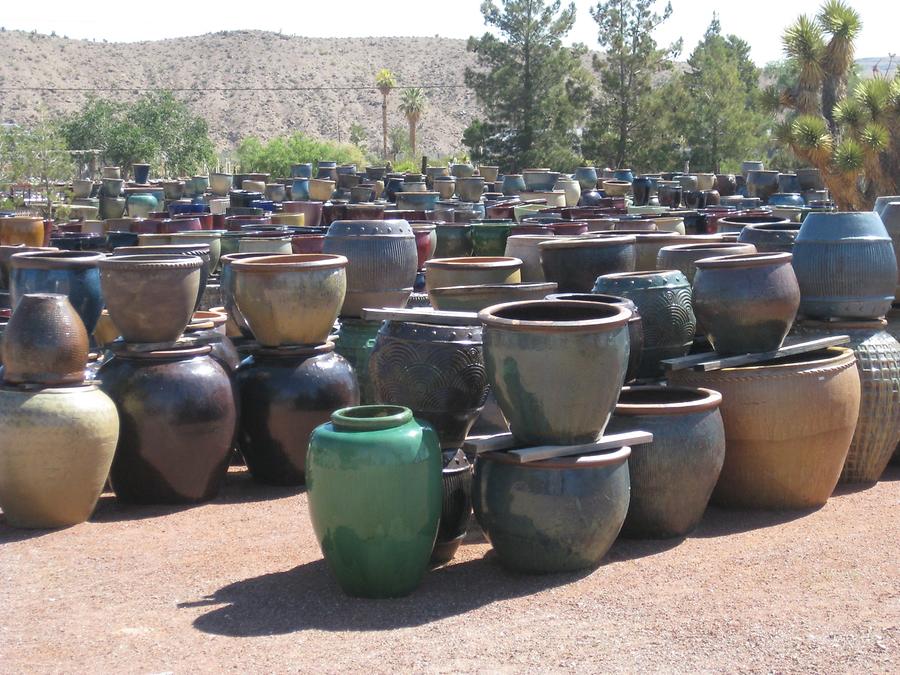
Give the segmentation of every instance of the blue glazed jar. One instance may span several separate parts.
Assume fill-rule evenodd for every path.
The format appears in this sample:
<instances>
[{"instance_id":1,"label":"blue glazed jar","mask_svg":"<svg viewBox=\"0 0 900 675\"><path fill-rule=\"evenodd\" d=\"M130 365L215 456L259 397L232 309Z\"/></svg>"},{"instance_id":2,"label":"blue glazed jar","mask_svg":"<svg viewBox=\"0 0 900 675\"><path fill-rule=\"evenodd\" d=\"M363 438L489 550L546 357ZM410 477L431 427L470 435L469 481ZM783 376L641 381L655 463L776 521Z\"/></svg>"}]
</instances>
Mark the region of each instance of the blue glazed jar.
<instances>
[{"instance_id":1,"label":"blue glazed jar","mask_svg":"<svg viewBox=\"0 0 900 675\"><path fill-rule=\"evenodd\" d=\"M270 200L258 199L250 202L250 207L255 208L259 208L266 212L274 212L275 208L274 202Z\"/></svg>"},{"instance_id":2,"label":"blue glazed jar","mask_svg":"<svg viewBox=\"0 0 900 675\"><path fill-rule=\"evenodd\" d=\"M66 295L84 324L88 334L92 334L104 305L97 262L105 256L101 253L74 251L40 252L14 254L11 259L10 284L11 303L14 308L23 295L33 293L54 293Z\"/></svg>"},{"instance_id":3,"label":"blue glazed jar","mask_svg":"<svg viewBox=\"0 0 900 675\"><path fill-rule=\"evenodd\" d=\"M291 165L291 178L304 178L308 179L312 177L312 163L300 163Z\"/></svg>"},{"instance_id":4,"label":"blue glazed jar","mask_svg":"<svg viewBox=\"0 0 900 675\"><path fill-rule=\"evenodd\" d=\"M310 197L309 192L309 178L305 177L294 177L291 187L291 200L296 201L308 201Z\"/></svg>"},{"instance_id":5,"label":"blue glazed jar","mask_svg":"<svg viewBox=\"0 0 900 675\"><path fill-rule=\"evenodd\" d=\"M524 178L521 174L505 174L503 178L501 190L505 196L514 196L526 191L526 186Z\"/></svg>"},{"instance_id":6,"label":"blue glazed jar","mask_svg":"<svg viewBox=\"0 0 900 675\"><path fill-rule=\"evenodd\" d=\"M618 180L632 182L634 181L634 175L632 169L618 169L614 171L613 179Z\"/></svg>"},{"instance_id":7,"label":"blue glazed jar","mask_svg":"<svg viewBox=\"0 0 900 675\"><path fill-rule=\"evenodd\" d=\"M598 177L597 172L595 167L579 167L575 169L574 178L578 181L582 191L596 190Z\"/></svg>"},{"instance_id":8,"label":"blue glazed jar","mask_svg":"<svg viewBox=\"0 0 900 675\"><path fill-rule=\"evenodd\" d=\"M96 251L101 250L106 247L106 238L104 235L91 233L81 233L63 232L55 235L50 239L50 246L55 246L61 250L72 251Z\"/></svg>"},{"instance_id":9,"label":"blue glazed jar","mask_svg":"<svg viewBox=\"0 0 900 675\"><path fill-rule=\"evenodd\" d=\"M771 206L779 206L804 207L805 203L801 194L797 193L774 193L769 197L768 204Z\"/></svg>"}]
</instances>

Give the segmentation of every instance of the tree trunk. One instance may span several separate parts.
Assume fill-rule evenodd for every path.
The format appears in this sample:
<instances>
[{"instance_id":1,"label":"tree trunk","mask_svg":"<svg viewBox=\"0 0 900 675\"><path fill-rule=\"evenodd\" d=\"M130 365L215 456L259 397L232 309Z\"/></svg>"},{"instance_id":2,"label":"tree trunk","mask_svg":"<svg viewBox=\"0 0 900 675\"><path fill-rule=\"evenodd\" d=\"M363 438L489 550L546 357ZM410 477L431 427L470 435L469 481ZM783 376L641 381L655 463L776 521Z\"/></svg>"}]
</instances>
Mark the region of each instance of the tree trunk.
<instances>
[{"instance_id":1,"label":"tree trunk","mask_svg":"<svg viewBox=\"0 0 900 675\"><path fill-rule=\"evenodd\" d=\"M410 118L409 123L409 130L411 149L412 157L415 158L417 153L416 142L416 124L414 120Z\"/></svg>"},{"instance_id":2,"label":"tree trunk","mask_svg":"<svg viewBox=\"0 0 900 675\"><path fill-rule=\"evenodd\" d=\"M383 156L386 160L388 156L387 141L387 136L388 132L387 127L387 95L383 95L382 112L383 140Z\"/></svg>"}]
</instances>

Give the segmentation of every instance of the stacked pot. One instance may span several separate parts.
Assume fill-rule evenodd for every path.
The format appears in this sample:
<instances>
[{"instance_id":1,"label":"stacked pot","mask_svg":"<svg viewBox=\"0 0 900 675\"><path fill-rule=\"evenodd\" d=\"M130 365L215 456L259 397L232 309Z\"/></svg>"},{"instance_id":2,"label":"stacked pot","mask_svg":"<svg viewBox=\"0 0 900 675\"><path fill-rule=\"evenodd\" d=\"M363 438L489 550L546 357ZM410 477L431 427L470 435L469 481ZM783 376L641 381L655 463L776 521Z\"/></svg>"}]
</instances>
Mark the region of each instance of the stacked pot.
<instances>
[{"instance_id":1,"label":"stacked pot","mask_svg":"<svg viewBox=\"0 0 900 675\"><path fill-rule=\"evenodd\" d=\"M16 527L33 528L65 527L85 521L93 512L109 472L119 433L119 418L113 401L93 384L86 381L85 371L88 358L88 336L82 321L66 297L58 294L28 293L21 297L5 331L3 342L3 383L0 387L0 490L0 506L8 523Z\"/></svg>"},{"instance_id":2,"label":"stacked pot","mask_svg":"<svg viewBox=\"0 0 900 675\"><path fill-rule=\"evenodd\" d=\"M613 411L625 377L629 353L628 321L632 312L620 305L591 302L549 300L508 303L485 308L479 316L484 325L484 353L488 379L519 447L550 445L585 445L570 456L522 464L506 452L484 453L477 458L473 496L476 517L503 565L518 571L537 573L575 570L596 566L613 543L625 519L629 498L628 447L601 454L590 454L590 445L601 437Z\"/></svg>"},{"instance_id":3,"label":"stacked pot","mask_svg":"<svg viewBox=\"0 0 900 675\"><path fill-rule=\"evenodd\" d=\"M359 390L355 373L347 360L335 353L334 345L328 339L347 292L347 257L330 254L292 254L275 256L237 257L227 261L226 280L236 308L257 343L246 347L251 353L238 368L236 379L241 415L238 435L239 447L254 478L265 483L297 486L304 482L309 436L313 429L327 420L335 409L358 404Z\"/></svg>"},{"instance_id":4,"label":"stacked pot","mask_svg":"<svg viewBox=\"0 0 900 675\"><path fill-rule=\"evenodd\" d=\"M213 347L200 339L183 337L199 299L202 276L208 272L209 246L204 244L202 251L139 253L117 250L115 255L99 260L100 282L111 322L122 339L110 345L112 356L97 373L101 388L115 403L122 425L110 474L110 482L118 500L134 503L194 503L214 498L223 482L231 454L236 423L236 407L231 377L222 363L211 355Z\"/></svg>"}]
</instances>

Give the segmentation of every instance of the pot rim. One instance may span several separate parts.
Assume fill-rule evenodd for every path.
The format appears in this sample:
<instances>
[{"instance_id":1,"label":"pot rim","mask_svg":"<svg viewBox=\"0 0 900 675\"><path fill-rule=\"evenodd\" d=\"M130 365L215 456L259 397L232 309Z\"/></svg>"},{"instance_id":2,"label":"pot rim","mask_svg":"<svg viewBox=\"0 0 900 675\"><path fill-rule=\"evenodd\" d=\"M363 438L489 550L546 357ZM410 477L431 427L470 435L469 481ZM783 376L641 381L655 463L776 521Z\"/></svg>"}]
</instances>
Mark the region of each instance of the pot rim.
<instances>
[{"instance_id":1,"label":"pot rim","mask_svg":"<svg viewBox=\"0 0 900 675\"><path fill-rule=\"evenodd\" d=\"M82 380L79 382L73 382L70 384L58 383L49 386L37 383L16 383L4 381L0 381L0 391L12 392L35 395L40 394L66 394L76 392L81 392L93 389L99 389L95 380Z\"/></svg>"},{"instance_id":2,"label":"pot rim","mask_svg":"<svg viewBox=\"0 0 900 675\"><path fill-rule=\"evenodd\" d=\"M114 354L114 358L133 359L156 360L191 358L210 354L212 350L212 345L199 345L192 343L181 345L174 343L168 348L145 351L136 351L127 343L114 343L108 347Z\"/></svg>"},{"instance_id":3,"label":"pot rim","mask_svg":"<svg viewBox=\"0 0 900 675\"><path fill-rule=\"evenodd\" d=\"M126 249L123 255L140 254L144 254L139 249L143 249L147 254L162 255L181 255L197 251L201 253L209 254L210 245L203 243L198 243L194 244L153 244L145 246L126 246L116 247L115 251ZM164 252L158 252L154 253L148 249L164 249ZM121 257L113 255L109 257ZM170 254L165 252L171 251Z\"/></svg>"},{"instance_id":4,"label":"pot rim","mask_svg":"<svg viewBox=\"0 0 900 675\"><path fill-rule=\"evenodd\" d=\"M136 270L157 269L200 269L206 264L201 257L194 255L162 254L146 253L148 254L130 254L106 257L96 263L101 270L107 271L119 268Z\"/></svg>"},{"instance_id":5,"label":"pot rim","mask_svg":"<svg viewBox=\"0 0 900 675\"><path fill-rule=\"evenodd\" d=\"M35 269L52 268L63 269L80 268L85 269L96 267L100 261L107 257L105 253L99 252L59 250L55 251L26 251L10 255L10 264L13 268L22 269Z\"/></svg>"},{"instance_id":6,"label":"pot rim","mask_svg":"<svg viewBox=\"0 0 900 675\"><path fill-rule=\"evenodd\" d=\"M291 358L301 356L310 357L322 355L334 352L335 346L333 342L326 340L324 343L316 345L295 345L276 347L265 347L258 345L250 350L251 356L254 356Z\"/></svg>"},{"instance_id":7,"label":"pot rim","mask_svg":"<svg viewBox=\"0 0 900 675\"><path fill-rule=\"evenodd\" d=\"M428 293L433 293L444 294L448 293L483 290L506 289L531 290L538 290L542 288L558 288L557 282L519 282L506 284L500 283L478 284L437 287L430 289Z\"/></svg>"},{"instance_id":8,"label":"pot rim","mask_svg":"<svg viewBox=\"0 0 900 675\"><path fill-rule=\"evenodd\" d=\"M388 404L375 404L344 407L333 412L330 417L332 423L336 429L347 431L379 431L398 427L408 423L413 420L413 413L408 407Z\"/></svg>"},{"instance_id":9,"label":"pot rim","mask_svg":"<svg viewBox=\"0 0 900 675\"><path fill-rule=\"evenodd\" d=\"M754 244L750 242L737 242L722 241L718 242L704 242L688 244L680 244L662 247L660 251L678 252L689 251L701 251L716 248L734 249L736 247L744 248L749 246L755 248Z\"/></svg>"},{"instance_id":10,"label":"pot rim","mask_svg":"<svg viewBox=\"0 0 900 675\"><path fill-rule=\"evenodd\" d=\"M597 453L586 453L582 454L523 463L518 461L506 452L502 451L487 452L479 455L479 460L488 460L506 464L511 464L524 469L594 469L624 462L631 456L631 447L626 445L612 451Z\"/></svg>"},{"instance_id":11,"label":"pot rim","mask_svg":"<svg viewBox=\"0 0 900 675\"><path fill-rule=\"evenodd\" d=\"M486 307L478 313L478 318L489 328L528 332L581 332L599 329L607 329L626 325L633 315L632 311L621 305L593 302L546 300L529 300L523 301L502 303ZM554 308L580 309L589 312L597 312L598 316L594 318L568 321L511 319L495 315L498 313L513 308L524 308L536 305L550 305ZM605 312L605 316L598 315Z\"/></svg>"},{"instance_id":12,"label":"pot rim","mask_svg":"<svg viewBox=\"0 0 900 675\"><path fill-rule=\"evenodd\" d=\"M248 252L240 253L236 252L221 256L220 261L223 267L227 264L230 264L236 261L262 257L285 256L294 254L282 253L274 253L268 254L253 252Z\"/></svg>"},{"instance_id":13,"label":"pot rim","mask_svg":"<svg viewBox=\"0 0 900 675\"><path fill-rule=\"evenodd\" d=\"M475 256L473 257L433 258L426 261L425 264L426 270L431 266L440 269L504 269L502 268L517 269L524 265L522 260L516 257L496 256Z\"/></svg>"},{"instance_id":14,"label":"pot rim","mask_svg":"<svg viewBox=\"0 0 900 675\"><path fill-rule=\"evenodd\" d=\"M546 250L568 248L597 248L610 247L638 243L634 234L614 234L610 236L599 236L581 235L574 237L563 237L556 235L553 240L539 243L537 247L541 250Z\"/></svg>"},{"instance_id":15,"label":"pot rim","mask_svg":"<svg viewBox=\"0 0 900 675\"><path fill-rule=\"evenodd\" d=\"M615 415L631 416L654 415L677 415L707 411L718 408L722 401L722 394L715 390L699 387L650 385L623 386L614 411ZM693 395L690 400L650 403L622 403L621 394L627 394L632 392L639 393L653 393L671 392L684 394L685 399L689 395Z\"/></svg>"},{"instance_id":16,"label":"pot rim","mask_svg":"<svg viewBox=\"0 0 900 675\"><path fill-rule=\"evenodd\" d=\"M821 367L837 365L849 358L848 364L853 365L856 359L852 349L838 346L832 346L804 354L792 356L780 357L760 364L723 368L718 371L710 371L708 374L714 377L716 373L734 376L743 373L751 373L760 371L771 372L779 370L796 370L805 367ZM823 357L813 360L801 360L784 363L772 362L780 359L791 359L820 353Z\"/></svg>"},{"instance_id":17,"label":"pot rim","mask_svg":"<svg viewBox=\"0 0 900 675\"><path fill-rule=\"evenodd\" d=\"M342 255L319 253L295 254L278 254L274 256L263 254L243 259L230 261L233 272L278 273L288 271L298 271L332 269L345 269L348 264L348 259Z\"/></svg>"},{"instance_id":18,"label":"pot rim","mask_svg":"<svg viewBox=\"0 0 900 675\"><path fill-rule=\"evenodd\" d=\"M757 215L735 215L730 217L726 216L718 220L717 223L745 226L753 224L760 225L790 224L790 220L772 215L773 216Z\"/></svg>"},{"instance_id":19,"label":"pot rim","mask_svg":"<svg viewBox=\"0 0 900 675\"><path fill-rule=\"evenodd\" d=\"M765 252L763 253L752 253L716 256L696 260L694 264L698 269L745 268L751 268L785 264L789 264L794 256L788 252Z\"/></svg>"},{"instance_id":20,"label":"pot rim","mask_svg":"<svg viewBox=\"0 0 900 675\"><path fill-rule=\"evenodd\" d=\"M621 304L625 306L631 305L636 307L631 299L613 294L605 293L586 293L571 292L569 293L557 293L546 296L545 300L562 301L570 301L600 303L613 304L611 305ZM632 310L633 318L635 318L635 312Z\"/></svg>"}]
</instances>

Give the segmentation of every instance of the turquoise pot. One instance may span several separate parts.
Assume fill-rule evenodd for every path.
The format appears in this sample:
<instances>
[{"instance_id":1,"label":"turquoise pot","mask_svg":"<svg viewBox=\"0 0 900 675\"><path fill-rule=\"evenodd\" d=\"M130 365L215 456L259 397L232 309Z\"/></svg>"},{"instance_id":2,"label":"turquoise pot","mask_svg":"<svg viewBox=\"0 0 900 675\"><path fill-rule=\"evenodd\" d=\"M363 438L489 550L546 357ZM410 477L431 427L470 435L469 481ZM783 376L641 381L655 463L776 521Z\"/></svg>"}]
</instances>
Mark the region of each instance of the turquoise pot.
<instances>
[{"instance_id":1,"label":"turquoise pot","mask_svg":"<svg viewBox=\"0 0 900 675\"><path fill-rule=\"evenodd\" d=\"M579 167L575 169L574 178L578 181L581 188L584 191L596 190L598 177L596 169L593 167Z\"/></svg>"},{"instance_id":2,"label":"turquoise pot","mask_svg":"<svg viewBox=\"0 0 900 675\"><path fill-rule=\"evenodd\" d=\"M132 194L128 196L126 203L127 212L130 217L137 218L148 218L150 213L158 210L158 200L151 194L142 194Z\"/></svg>"},{"instance_id":3,"label":"turquoise pot","mask_svg":"<svg viewBox=\"0 0 900 675\"><path fill-rule=\"evenodd\" d=\"M523 176L520 174L505 174L503 178L501 190L505 196L514 196L526 191L526 185Z\"/></svg>"},{"instance_id":4,"label":"turquoise pot","mask_svg":"<svg viewBox=\"0 0 900 675\"><path fill-rule=\"evenodd\" d=\"M333 412L330 422L317 427L311 435L306 467L310 517L326 563L344 592L353 596L379 598L405 596L417 588L426 571L437 534L441 505L442 456L437 435L431 427L417 422L409 409L401 406L378 405L346 408Z\"/></svg>"},{"instance_id":5,"label":"turquoise pot","mask_svg":"<svg viewBox=\"0 0 900 675\"><path fill-rule=\"evenodd\" d=\"M770 206L780 206L803 207L805 206L805 202L802 196L798 193L774 193L769 198L768 202Z\"/></svg>"},{"instance_id":6,"label":"turquoise pot","mask_svg":"<svg viewBox=\"0 0 900 675\"><path fill-rule=\"evenodd\" d=\"M628 463L630 448L624 447L613 452L591 456L569 457L521 464L502 452L485 453L478 457L475 469L473 503L476 517L502 564L513 571L529 573L551 573L568 572L597 567L614 542L625 520L630 498L630 481Z\"/></svg>"}]
</instances>

